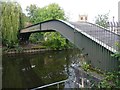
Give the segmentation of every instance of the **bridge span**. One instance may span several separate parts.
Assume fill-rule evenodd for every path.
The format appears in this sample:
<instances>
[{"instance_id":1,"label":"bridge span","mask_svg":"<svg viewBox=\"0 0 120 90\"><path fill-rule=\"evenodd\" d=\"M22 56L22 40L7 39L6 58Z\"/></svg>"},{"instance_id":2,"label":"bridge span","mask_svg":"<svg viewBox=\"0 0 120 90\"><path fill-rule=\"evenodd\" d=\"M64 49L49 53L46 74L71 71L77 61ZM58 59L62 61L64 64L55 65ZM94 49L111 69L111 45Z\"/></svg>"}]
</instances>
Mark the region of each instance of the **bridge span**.
<instances>
[{"instance_id":1,"label":"bridge span","mask_svg":"<svg viewBox=\"0 0 120 90\"><path fill-rule=\"evenodd\" d=\"M110 71L114 70L118 68L118 64L119 64L116 58L112 57L111 54L116 53L114 52L118 51L118 47L114 44L120 42L120 35L119 35L108 30L104 28L94 24L87 22L68 22L60 20L49 20L47 21L41 22L30 26L23 29L19 31L18 39L22 42L28 41L31 34L32 33L41 32L45 32L56 31L63 35L63 36L78 47L78 48L83 50L83 53L88 55L86 59L93 67L101 69L106 71Z\"/></svg>"}]
</instances>

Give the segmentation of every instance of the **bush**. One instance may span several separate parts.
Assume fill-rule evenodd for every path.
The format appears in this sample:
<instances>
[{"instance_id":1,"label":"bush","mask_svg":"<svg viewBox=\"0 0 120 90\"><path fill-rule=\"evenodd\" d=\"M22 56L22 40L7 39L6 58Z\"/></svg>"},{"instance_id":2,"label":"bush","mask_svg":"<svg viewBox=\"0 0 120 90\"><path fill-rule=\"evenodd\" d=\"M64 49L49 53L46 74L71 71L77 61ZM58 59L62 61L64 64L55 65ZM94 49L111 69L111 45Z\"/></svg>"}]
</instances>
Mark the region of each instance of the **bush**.
<instances>
[{"instance_id":1,"label":"bush","mask_svg":"<svg viewBox=\"0 0 120 90\"><path fill-rule=\"evenodd\" d=\"M44 34L45 41L44 44L46 46L49 48L57 50L62 49L69 48L71 46L69 42L63 37L62 36L62 35L57 32L48 32Z\"/></svg>"}]
</instances>

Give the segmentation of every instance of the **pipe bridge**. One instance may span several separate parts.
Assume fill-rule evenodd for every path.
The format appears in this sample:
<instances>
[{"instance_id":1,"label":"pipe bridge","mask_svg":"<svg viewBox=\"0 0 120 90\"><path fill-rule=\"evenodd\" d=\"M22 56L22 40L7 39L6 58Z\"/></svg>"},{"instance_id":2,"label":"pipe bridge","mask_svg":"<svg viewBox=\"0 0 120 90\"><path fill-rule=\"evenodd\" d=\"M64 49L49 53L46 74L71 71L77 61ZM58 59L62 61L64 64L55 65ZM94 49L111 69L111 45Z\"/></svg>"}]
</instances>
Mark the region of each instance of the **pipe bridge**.
<instances>
[{"instance_id":1,"label":"pipe bridge","mask_svg":"<svg viewBox=\"0 0 120 90\"><path fill-rule=\"evenodd\" d=\"M93 67L101 69L105 71L110 71L118 69L118 63L117 59L111 56L111 54L116 53L114 52L118 51L118 47L115 44L115 43L120 42L120 36L118 34L111 32L111 31L97 25L87 22L68 22L60 20L49 20L47 21L41 22L30 26L23 29L19 31L18 38L21 41L19 42L23 42L28 41L31 34L32 33L41 32L45 32L56 31L63 35L64 37L74 44L80 49L83 49L83 53L88 55L86 59Z\"/></svg>"}]
</instances>

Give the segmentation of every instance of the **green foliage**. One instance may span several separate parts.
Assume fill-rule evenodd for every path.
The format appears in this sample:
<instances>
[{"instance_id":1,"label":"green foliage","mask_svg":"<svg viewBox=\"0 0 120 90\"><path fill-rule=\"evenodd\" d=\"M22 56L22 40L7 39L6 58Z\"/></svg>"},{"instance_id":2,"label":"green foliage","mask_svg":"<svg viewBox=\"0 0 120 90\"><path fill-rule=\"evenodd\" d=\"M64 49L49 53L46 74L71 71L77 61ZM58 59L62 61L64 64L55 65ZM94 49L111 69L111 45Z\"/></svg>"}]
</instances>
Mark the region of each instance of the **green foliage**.
<instances>
[{"instance_id":1,"label":"green foliage","mask_svg":"<svg viewBox=\"0 0 120 90\"><path fill-rule=\"evenodd\" d=\"M55 49L59 50L57 49L64 49L69 47L70 46L65 38L64 38L57 32L48 32L44 34L45 40L44 46L45 45L49 48Z\"/></svg>"},{"instance_id":2,"label":"green foliage","mask_svg":"<svg viewBox=\"0 0 120 90\"><path fill-rule=\"evenodd\" d=\"M98 88L112 88L110 84L109 84L107 80L104 80L98 84Z\"/></svg>"},{"instance_id":3,"label":"green foliage","mask_svg":"<svg viewBox=\"0 0 120 90\"><path fill-rule=\"evenodd\" d=\"M27 10L30 22L34 24L37 23L48 20L55 19L59 19L66 20L65 14L63 9L61 9L61 8L58 4L52 3L54 4L51 4L42 8L37 7L36 5L32 5L28 6L26 10ZM42 41L44 40L40 39L42 37L43 39L44 36L45 40L44 45L45 45L49 48L56 49L60 49L67 48L69 45L66 39L62 37L59 33L53 32L48 32L44 34L42 33L35 33L30 36L30 40L32 43L36 43L38 41ZM43 37L42 36L43 34Z\"/></svg>"},{"instance_id":4,"label":"green foliage","mask_svg":"<svg viewBox=\"0 0 120 90\"><path fill-rule=\"evenodd\" d=\"M120 88L120 64L118 70L119 71L110 72L105 74L105 79L101 81L99 85L98 86L98 87L103 88ZM116 58L120 61L120 51L119 51L114 54L111 55ZM119 47L117 48L120 48L120 44L118 43L115 44Z\"/></svg>"},{"instance_id":5,"label":"green foliage","mask_svg":"<svg viewBox=\"0 0 120 90\"><path fill-rule=\"evenodd\" d=\"M28 5L26 9L27 13L27 14L29 18L29 22L32 22L33 24L37 22L35 21L37 17L36 16L38 8L36 5L30 5L29 7Z\"/></svg>"},{"instance_id":6,"label":"green foliage","mask_svg":"<svg viewBox=\"0 0 120 90\"><path fill-rule=\"evenodd\" d=\"M2 41L3 45L6 45L8 47L14 47L15 44L18 43L17 34L19 29L21 29L24 25L22 18L23 13L22 12L21 8L19 4L15 2L11 2L10 1L6 2L1 2L1 14L0 19L1 25L1 29L0 29L2 33Z\"/></svg>"},{"instance_id":7,"label":"green foliage","mask_svg":"<svg viewBox=\"0 0 120 90\"><path fill-rule=\"evenodd\" d=\"M99 88L120 88L120 83L119 76L118 72L107 72L109 73L105 73L105 77L104 80L101 81L98 85Z\"/></svg>"},{"instance_id":8,"label":"green foliage","mask_svg":"<svg viewBox=\"0 0 120 90\"><path fill-rule=\"evenodd\" d=\"M19 30L23 29L25 27L25 23L27 20L27 18L25 14L21 12L19 18Z\"/></svg>"},{"instance_id":9,"label":"green foliage","mask_svg":"<svg viewBox=\"0 0 120 90\"><path fill-rule=\"evenodd\" d=\"M31 34L31 35L29 39L31 43L37 43L43 40L43 33L35 33Z\"/></svg>"},{"instance_id":10,"label":"green foliage","mask_svg":"<svg viewBox=\"0 0 120 90\"><path fill-rule=\"evenodd\" d=\"M119 62L120 60L120 51L115 52L117 53L110 55L116 58L118 58ZM120 50L120 43L118 42L116 42L115 44Z\"/></svg>"},{"instance_id":11,"label":"green foliage","mask_svg":"<svg viewBox=\"0 0 120 90\"><path fill-rule=\"evenodd\" d=\"M29 17L30 22L34 24L37 23L48 20L53 19L59 19L66 20L65 14L63 9L61 9L61 8L58 4L52 3L54 4L51 4L42 8L40 8L35 5L33 5L27 6L26 10Z\"/></svg>"},{"instance_id":12,"label":"green foliage","mask_svg":"<svg viewBox=\"0 0 120 90\"><path fill-rule=\"evenodd\" d=\"M117 53L110 55L117 58L120 60L119 56L120 58L120 52L115 52Z\"/></svg>"},{"instance_id":13,"label":"green foliage","mask_svg":"<svg viewBox=\"0 0 120 90\"><path fill-rule=\"evenodd\" d=\"M23 48L21 47L17 44L15 46L15 51L18 53L23 52Z\"/></svg>"},{"instance_id":14,"label":"green foliage","mask_svg":"<svg viewBox=\"0 0 120 90\"><path fill-rule=\"evenodd\" d=\"M101 15L98 15L96 18L95 23L103 27L107 28L107 25L109 13Z\"/></svg>"},{"instance_id":15,"label":"green foliage","mask_svg":"<svg viewBox=\"0 0 120 90\"><path fill-rule=\"evenodd\" d=\"M87 64L87 62L83 62L82 64L82 68L86 71L89 71L90 69L90 64Z\"/></svg>"}]
</instances>

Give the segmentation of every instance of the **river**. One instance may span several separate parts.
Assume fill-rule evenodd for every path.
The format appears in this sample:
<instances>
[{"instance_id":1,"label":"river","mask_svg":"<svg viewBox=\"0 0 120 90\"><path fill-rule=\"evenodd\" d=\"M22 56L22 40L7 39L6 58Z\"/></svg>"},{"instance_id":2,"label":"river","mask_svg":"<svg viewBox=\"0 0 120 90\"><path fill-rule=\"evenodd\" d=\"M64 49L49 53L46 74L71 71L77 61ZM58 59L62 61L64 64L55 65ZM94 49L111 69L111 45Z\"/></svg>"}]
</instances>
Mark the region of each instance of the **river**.
<instances>
[{"instance_id":1,"label":"river","mask_svg":"<svg viewBox=\"0 0 120 90\"><path fill-rule=\"evenodd\" d=\"M30 89L38 87L44 85L52 83L59 81L68 79L68 78L70 75L70 69L72 64L80 60L80 51L78 50L61 50L59 51L45 51L33 53L25 53L19 54L7 55L3 55L2 64L3 68L2 81L2 88L19 88ZM63 86L64 88L64 85Z\"/></svg>"}]
</instances>

